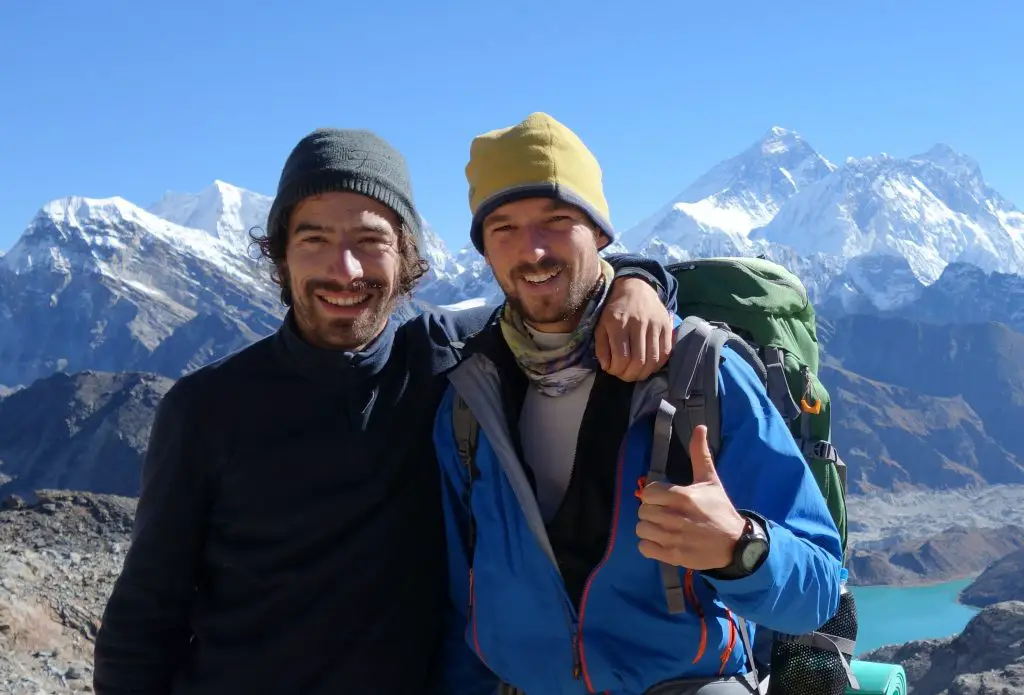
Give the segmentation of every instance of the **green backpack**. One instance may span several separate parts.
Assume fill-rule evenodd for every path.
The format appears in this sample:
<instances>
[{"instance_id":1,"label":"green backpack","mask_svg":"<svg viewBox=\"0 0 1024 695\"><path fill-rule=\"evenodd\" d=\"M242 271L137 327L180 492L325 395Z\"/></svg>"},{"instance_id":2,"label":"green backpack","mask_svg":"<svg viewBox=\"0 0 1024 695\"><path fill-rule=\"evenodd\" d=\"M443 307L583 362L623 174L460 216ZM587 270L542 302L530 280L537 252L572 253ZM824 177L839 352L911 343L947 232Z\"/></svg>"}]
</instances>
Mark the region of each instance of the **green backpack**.
<instances>
[{"instance_id":1,"label":"green backpack","mask_svg":"<svg viewBox=\"0 0 1024 695\"><path fill-rule=\"evenodd\" d=\"M781 266L763 258L730 257L701 259L672 264L666 268L678 281L677 314L681 317L698 317L729 332L720 339L729 340L752 365L761 378L771 399L788 424L817 483L839 532L844 556L847 546L846 467L831 443L831 403L829 393L818 377L819 353L814 309L799 278ZM717 421L717 389L705 389L704 406L712 421ZM718 443L711 438L719 433L709 428L709 444L714 452ZM716 361L705 361L712 373L718 373Z\"/></svg>"}]
</instances>

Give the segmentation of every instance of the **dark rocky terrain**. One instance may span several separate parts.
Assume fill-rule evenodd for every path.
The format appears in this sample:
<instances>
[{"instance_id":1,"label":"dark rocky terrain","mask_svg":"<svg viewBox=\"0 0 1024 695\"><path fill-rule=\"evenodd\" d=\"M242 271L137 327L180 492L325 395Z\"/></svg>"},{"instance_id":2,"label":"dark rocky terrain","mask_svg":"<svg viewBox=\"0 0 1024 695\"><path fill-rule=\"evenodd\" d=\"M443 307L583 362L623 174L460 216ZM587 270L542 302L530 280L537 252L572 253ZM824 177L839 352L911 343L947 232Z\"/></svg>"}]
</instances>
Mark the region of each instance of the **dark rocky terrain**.
<instances>
[{"instance_id":1,"label":"dark rocky terrain","mask_svg":"<svg viewBox=\"0 0 1024 695\"><path fill-rule=\"evenodd\" d=\"M157 404L173 383L169 378L149 374L85 372L72 375L56 373L0 400L0 496L15 493L30 497L35 489L47 488L137 496L141 466Z\"/></svg>"},{"instance_id":2,"label":"dark rocky terrain","mask_svg":"<svg viewBox=\"0 0 1024 695\"><path fill-rule=\"evenodd\" d=\"M1024 601L1024 547L1001 558L988 567L969 585L961 593L960 599L962 603L979 607L983 607L1005 601Z\"/></svg>"},{"instance_id":3,"label":"dark rocky terrain","mask_svg":"<svg viewBox=\"0 0 1024 695\"><path fill-rule=\"evenodd\" d=\"M93 643L107 598L119 573L128 547L135 506L134 499L107 495L40 491L34 504L9 496L0 506L0 692L10 695L62 694L91 692Z\"/></svg>"},{"instance_id":4,"label":"dark rocky terrain","mask_svg":"<svg viewBox=\"0 0 1024 695\"><path fill-rule=\"evenodd\" d=\"M859 656L863 660L903 664L911 695L1018 695L1024 692L1024 601L1011 601L994 604L984 609L971 620L959 636L944 639L915 641L900 645L886 646Z\"/></svg>"},{"instance_id":5,"label":"dark rocky terrain","mask_svg":"<svg viewBox=\"0 0 1024 695\"><path fill-rule=\"evenodd\" d=\"M850 491L872 495L884 490L963 488L992 484L1024 484L1024 372L1024 335L997 323L934 325L912 320L852 314L827 324L821 332L825 355L821 378L833 397L833 437L849 467Z\"/></svg>"},{"instance_id":6,"label":"dark rocky terrain","mask_svg":"<svg viewBox=\"0 0 1024 695\"><path fill-rule=\"evenodd\" d=\"M885 549L867 549L873 544L865 543L866 549L853 545L848 560L851 585L906 585L947 581L976 575L1001 558L1018 549L1024 549L1024 527L1009 525L995 528L971 528L955 526L925 538L903 541L891 546L887 543L877 544Z\"/></svg>"}]
</instances>

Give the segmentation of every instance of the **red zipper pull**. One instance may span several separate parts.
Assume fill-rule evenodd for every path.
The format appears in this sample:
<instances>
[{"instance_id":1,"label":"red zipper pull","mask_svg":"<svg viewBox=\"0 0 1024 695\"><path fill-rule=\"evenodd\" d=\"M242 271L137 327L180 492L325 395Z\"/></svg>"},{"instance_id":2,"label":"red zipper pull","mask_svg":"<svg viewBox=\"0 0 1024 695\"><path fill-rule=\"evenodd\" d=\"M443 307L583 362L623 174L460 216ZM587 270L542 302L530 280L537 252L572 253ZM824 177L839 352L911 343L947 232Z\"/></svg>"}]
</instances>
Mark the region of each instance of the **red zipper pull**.
<instances>
[{"instance_id":1,"label":"red zipper pull","mask_svg":"<svg viewBox=\"0 0 1024 695\"><path fill-rule=\"evenodd\" d=\"M574 665L573 670L573 676L575 680L579 680L581 678L582 672L581 660L579 650L579 643L578 628L574 626L572 641Z\"/></svg>"}]
</instances>

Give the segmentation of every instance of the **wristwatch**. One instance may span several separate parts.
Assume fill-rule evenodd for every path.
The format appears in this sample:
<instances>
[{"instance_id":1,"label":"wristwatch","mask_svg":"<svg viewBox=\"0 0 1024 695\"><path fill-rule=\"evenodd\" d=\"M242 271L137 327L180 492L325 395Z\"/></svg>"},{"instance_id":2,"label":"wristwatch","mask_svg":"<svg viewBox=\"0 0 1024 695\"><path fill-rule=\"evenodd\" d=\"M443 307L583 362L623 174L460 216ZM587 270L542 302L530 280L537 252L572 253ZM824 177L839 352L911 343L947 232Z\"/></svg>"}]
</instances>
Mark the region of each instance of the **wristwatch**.
<instances>
[{"instance_id":1,"label":"wristwatch","mask_svg":"<svg viewBox=\"0 0 1024 695\"><path fill-rule=\"evenodd\" d=\"M765 530L767 522L755 513L738 510L746 522L744 529L734 548L733 558L729 565L721 568L710 570L705 570L704 574L712 578L725 580L746 577L758 569L763 562L770 549L770 540Z\"/></svg>"},{"instance_id":2,"label":"wristwatch","mask_svg":"<svg viewBox=\"0 0 1024 695\"><path fill-rule=\"evenodd\" d=\"M746 576L753 573L759 567L769 550L769 543L767 535L762 524L751 516L745 515L746 522L745 528L736 545L734 552L733 567L740 576Z\"/></svg>"}]
</instances>

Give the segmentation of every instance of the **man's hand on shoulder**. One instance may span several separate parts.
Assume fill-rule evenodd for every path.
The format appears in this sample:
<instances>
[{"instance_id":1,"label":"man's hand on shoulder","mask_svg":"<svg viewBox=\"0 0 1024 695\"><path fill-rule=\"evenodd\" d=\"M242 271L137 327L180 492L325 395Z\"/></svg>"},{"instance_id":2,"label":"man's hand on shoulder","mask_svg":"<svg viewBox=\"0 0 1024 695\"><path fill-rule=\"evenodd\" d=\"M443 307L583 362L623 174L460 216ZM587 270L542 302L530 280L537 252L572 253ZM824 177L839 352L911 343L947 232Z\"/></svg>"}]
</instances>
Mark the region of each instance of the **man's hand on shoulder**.
<instances>
[{"instance_id":1,"label":"man's hand on shoulder","mask_svg":"<svg viewBox=\"0 0 1024 695\"><path fill-rule=\"evenodd\" d=\"M655 482L649 483L642 492L638 523L636 529L641 554L648 558L699 571L719 569L731 565L737 543L743 532L746 522L732 504L717 474L708 444L706 427L700 426L694 430L689 446L690 456L693 468L693 482L686 486Z\"/></svg>"},{"instance_id":2,"label":"man's hand on shoulder","mask_svg":"<svg viewBox=\"0 0 1024 695\"><path fill-rule=\"evenodd\" d=\"M648 378L666 364L672 348L673 321L658 294L650 284L638 277L623 277L615 280L611 287L607 302L599 318L595 331L595 347L597 357L604 371L627 382L638 381Z\"/></svg>"}]
</instances>

